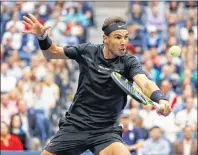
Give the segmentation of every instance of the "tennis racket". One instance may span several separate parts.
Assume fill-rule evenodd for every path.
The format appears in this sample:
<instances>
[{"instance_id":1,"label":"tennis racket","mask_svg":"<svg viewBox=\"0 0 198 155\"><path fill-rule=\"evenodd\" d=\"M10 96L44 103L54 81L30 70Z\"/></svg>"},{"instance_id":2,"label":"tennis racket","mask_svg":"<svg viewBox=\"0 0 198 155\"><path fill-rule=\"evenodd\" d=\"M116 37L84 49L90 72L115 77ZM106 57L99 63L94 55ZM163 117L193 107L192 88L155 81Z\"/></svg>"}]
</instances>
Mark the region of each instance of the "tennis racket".
<instances>
[{"instance_id":1,"label":"tennis racket","mask_svg":"<svg viewBox=\"0 0 198 155\"><path fill-rule=\"evenodd\" d=\"M162 105L161 107L158 103L154 102L150 99L144 95L135 88L130 81L129 81L124 77L120 74L116 72L112 72L111 75L111 76L113 80L124 92L132 97L137 101L140 103L145 105L150 104L156 108L158 110L162 109Z\"/></svg>"}]
</instances>

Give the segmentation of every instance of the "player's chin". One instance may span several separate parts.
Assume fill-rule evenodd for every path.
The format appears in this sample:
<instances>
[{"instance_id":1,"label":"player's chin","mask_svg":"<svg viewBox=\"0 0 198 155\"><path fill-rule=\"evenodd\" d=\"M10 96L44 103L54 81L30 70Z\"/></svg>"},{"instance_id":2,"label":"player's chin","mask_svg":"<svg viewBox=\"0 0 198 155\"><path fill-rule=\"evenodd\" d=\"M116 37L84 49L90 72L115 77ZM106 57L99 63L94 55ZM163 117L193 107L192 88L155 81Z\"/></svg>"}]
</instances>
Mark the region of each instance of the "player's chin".
<instances>
[{"instance_id":1,"label":"player's chin","mask_svg":"<svg viewBox=\"0 0 198 155\"><path fill-rule=\"evenodd\" d=\"M126 52L125 50L121 50L118 52L118 56L124 56Z\"/></svg>"}]
</instances>

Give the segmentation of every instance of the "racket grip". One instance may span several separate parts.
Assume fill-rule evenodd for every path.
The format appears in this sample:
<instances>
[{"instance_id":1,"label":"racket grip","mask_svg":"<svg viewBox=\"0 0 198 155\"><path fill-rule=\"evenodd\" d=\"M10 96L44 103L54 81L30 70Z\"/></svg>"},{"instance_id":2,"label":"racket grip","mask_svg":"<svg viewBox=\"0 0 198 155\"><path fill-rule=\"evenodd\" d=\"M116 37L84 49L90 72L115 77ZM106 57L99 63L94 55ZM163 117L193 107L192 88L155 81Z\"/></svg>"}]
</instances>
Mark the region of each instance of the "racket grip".
<instances>
[{"instance_id":1,"label":"racket grip","mask_svg":"<svg viewBox=\"0 0 198 155\"><path fill-rule=\"evenodd\" d=\"M164 106L154 102L154 105L157 110L158 111L164 108Z\"/></svg>"}]
</instances>

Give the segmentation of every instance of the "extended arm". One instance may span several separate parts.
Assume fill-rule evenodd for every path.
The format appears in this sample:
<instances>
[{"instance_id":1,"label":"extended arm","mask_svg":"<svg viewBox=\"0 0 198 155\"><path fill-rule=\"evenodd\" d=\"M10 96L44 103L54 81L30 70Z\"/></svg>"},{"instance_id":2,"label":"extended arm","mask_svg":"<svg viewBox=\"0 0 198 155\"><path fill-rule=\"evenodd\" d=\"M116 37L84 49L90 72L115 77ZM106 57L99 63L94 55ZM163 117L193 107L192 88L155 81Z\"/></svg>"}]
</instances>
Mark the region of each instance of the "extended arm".
<instances>
[{"instance_id":1,"label":"extended arm","mask_svg":"<svg viewBox=\"0 0 198 155\"><path fill-rule=\"evenodd\" d=\"M51 39L48 37L47 33L47 29L51 28L49 27L51 26L45 27L41 24L39 22L32 14L29 14L29 16L23 16L23 21L22 21L27 27L28 25L29 30L25 31L24 32L24 33L28 33L33 34L38 37L40 47L42 51L44 56L48 59L66 59L67 57L65 56L63 47L59 47L53 43Z\"/></svg>"},{"instance_id":2,"label":"extended arm","mask_svg":"<svg viewBox=\"0 0 198 155\"><path fill-rule=\"evenodd\" d=\"M155 83L155 82L152 81L147 78L145 74L137 74L133 79L137 85L141 88L141 90L145 96L146 95L149 99L150 98L153 92L160 89L158 87Z\"/></svg>"},{"instance_id":3,"label":"extended arm","mask_svg":"<svg viewBox=\"0 0 198 155\"><path fill-rule=\"evenodd\" d=\"M171 110L170 106L168 102L165 98L160 90L156 84L152 81L147 78L145 74L138 74L134 76L133 79L135 82L141 89L143 93L144 94L149 98L155 102L156 102L163 105L163 108L159 111L158 112L158 113L163 115L166 116L170 114Z\"/></svg>"}]
</instances>

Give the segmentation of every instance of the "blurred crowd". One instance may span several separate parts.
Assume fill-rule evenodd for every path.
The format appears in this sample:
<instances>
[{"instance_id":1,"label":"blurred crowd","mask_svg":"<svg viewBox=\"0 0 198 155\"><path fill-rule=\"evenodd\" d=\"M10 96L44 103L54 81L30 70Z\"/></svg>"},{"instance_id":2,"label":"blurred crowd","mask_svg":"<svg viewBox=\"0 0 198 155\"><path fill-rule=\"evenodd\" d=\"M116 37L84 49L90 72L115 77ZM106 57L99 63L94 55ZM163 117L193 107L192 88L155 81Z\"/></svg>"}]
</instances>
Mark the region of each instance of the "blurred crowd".
<instances>
[{"instance_id":1,"label":"blurred crowd","mask_svg":"<svg viewBox=\"0 0 198 155\"><path fill-rule=\"evenodd\" d=\"M37 17L41 24L50 25L49 34L55 43L61 46L71 46L86 42L88 35L88 29L95 25L94 8L91 2L84 1L74 2L23 2L19 1L15 2L1 2L1 53L0 57L1 61L1 150L40 150L44 146L57 130L58 121L65 113L72 102L74 92L73 83L77 83L75 74L78 70L78 66L73 60L46 60L43 56L39 48L37 39L34 35L20 33L25 29L29 29L21 23L22 16L32 13ZM192 155L196 154L197 149L196 145L197 133L197 58L197 2L193 1L180 2L178 1L163 2L151 1L147 2L141 1L129 1L127 16L128 20L129 42L126 50L131 54L137 56L143 65L143 70L149 78L156 82L170 102L173 112L167 117L159 116L153 108L149 105L141 105L130 97L128 98L127 105L121 114L120 121L124 128L123 133L123 139L130 147L132 155L141 154L185 154L179 151L186 151L185 155L189 155L189 147ZM182 54L178 57L171 57L168 53L168 49L173 45L179 45L182 49ZM190 140L190 147L186 146Z\"/></svg>"}]
</instances>

